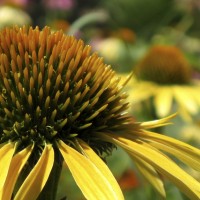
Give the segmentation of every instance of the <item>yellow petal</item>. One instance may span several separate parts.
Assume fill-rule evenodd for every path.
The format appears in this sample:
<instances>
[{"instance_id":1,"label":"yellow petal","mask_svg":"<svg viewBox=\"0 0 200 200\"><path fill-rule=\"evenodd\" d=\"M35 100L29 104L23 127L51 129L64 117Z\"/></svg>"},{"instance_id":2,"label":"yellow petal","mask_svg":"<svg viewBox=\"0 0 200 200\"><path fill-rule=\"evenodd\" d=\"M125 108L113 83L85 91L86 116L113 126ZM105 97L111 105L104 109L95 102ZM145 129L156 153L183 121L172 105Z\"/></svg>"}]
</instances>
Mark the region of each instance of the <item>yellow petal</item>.
<instances>
[{"instance_id":1,"label":"yellow petal","mask_svg":"<svg viewBox=\"0 0 200 200\"><path fill-rule=\"evenodd\" d=\"M156 85L153 84L148 82L140 82L137 84L135 84L135 86L131 93L130 94L131 98L130 99L135 103L137 103L148 99L152 96L154 96L154 95L157 91L157 89Z\"/></svg>"},{"instance_id":2,"label":"yellow petal","mask_svg":"<svg viewBox=\"0 0 200 200\"><path fill-rule=\"evenodd\" d=\"M174 96L178 104L188 110L188 112L192 114L196 114L198 110L198 106L196 101L195 100L191 95L187 89L187 88L179 86L175 86L177 87L173 87L173 90Z\"/></svg>"},{"instance_id":3,"label":"yellow petal","mask_svg":"<svg viewBox=\"0 0 200 200\"><path fill-rule=\"evenodd\" d=\"M101 169L99 169L87 158L78 152L61 141L59 141L58 147L64 159L64 160L68 166L71 173L77 184L86 198L89 200L98 200L102 199L107 200L112 200L110 199L116 200L120 199L113 190L111 183L109 183L107 179L101 171Z\"/></svg>"},{"instance_id":4,"label":"yellow petal","mask_svg":"<svg viewBox=\"0 0 200 200\"><path fill-rule=\"evenodd\" d=\"M15 186L16 181L23 167L26 163L32 151L33 147L33 146L34 145L30 146L21 151L14 156L11 162L7 177L6 181L3 188L2 192L0 192L0 199L7 199L7 200L11 199L11 194L12 196L14 186Z\"/></svg>"},{"instance_id":5,"label":"yellow petal","mask_svg":"<svg viewBox=\"0 0 200 200\"><path fill-rule=\"evenodd\" d=\"M168 115L169 114L172 107L172 103L173 97L171 88L170 86L168 87L162 87L160 88L155 96L155 104L156 112L159 117L164 117Z\"/></svg>"},{"instance_id":6,"label":"yellow petal","mask_svg":"<svg viewBox=\"0 0 200 200\"><path fill-rule=\"evenodd\" d=\"M200 94L199 93L200 89L199 85L198 87L192 86L194 87L191 87L189 92L192 94L199 106L200 106Z\"/></svg>"},{"instance_id":7,"label":"yellow petal","mask_svg":"<svg viewBox=\"0 0 200 200\"><path fill-rule=\"evenodd\" d=\"M102 139L105 138L106 140L116 144L120 146L126 150L131 156L136 157L134 156L139 157L151 165L158 171L163 175L165 176L171 181L184 193L191 199L195 200L199 200L200 198L200 183L194 179L194 178L189 175L179 167L170 159L157 151L148 147L141 142L143 141L139 141L139 143L111 134L106 133L108 134L98 134L101 135Z\"/></svg>"},{"instance_id":8,"label":"yellow petal","mask_svg":"<svg viewBox=\"0 0 200 200\"><path fill-rule=\"evenodd\" d=\"M150 129L158 127L163 126L170 124L173 124L170 122L168 122L178 114L176 113L174 114L173 114L164 118L156 120L145 122L140 123L141 128L146 129Z\"/></svg>"},{"instance_id":9,"label":"yellow petal","mask_svg":"<svg viewBox=\"0 0 200 200\"><path fill-rule=\"evenodd\" d=\"M110 183L113 188L113 190L118 198L119 199L124 199L122 192L116 180L110 170L107 166L97 154L90 148L88 144L79 139L78 140L80 144L87 156L98 169L100 169L102 174L106 177L107 177L108 182Z\"/></svg>"},{"instance_id":10,"label":"yellow petal","mask_svg":"<svg viewBox=\"0 0 200 200\"><path fill-rule=\"evenodd\" d=\"M7 143L9 144L5 144L0 150L0 188L3 188L4 183L5 183L8 172L12 159L15 149L15 145L12 143Z\"/></svg>"},{"instance_id":11,"label":"yellow petal","mask_svg":"<svg viewBox=\"0 0 200 200\"><path fill-rule=\"evenodd\" d=\"M200 171L200 157L196 157L195 155L190 154L186 151L181 150L173 146L168 145L157 142L152 141L150 144L155 147L159 149L163 150L175 156L181 160L183 162L187 164L196 170Z\"/></svg>"},{"instance_id":12,"label":"yellow petal","mask_svg":"<svg viewBox=\"0 0 200 200\"><path fill-rule=\"evenodd\" d=\"M16 195L14 199L15 200L36 200L38 196L42 190L45 184L46 183L50 173L53 166L54 160L54 151L51 145L46 145L38 161L32 170L23 183Z\"/></svg>"},{"instance_id":13,"label":"yellow petal","mask_svg":"<svg viewBox=\"0 0 200 200\"><path fill-rule=\"evenodd\" d=\"M134 82L133 81L134 72L132 71L131 73L127 74L119 74L120 80L119 85L120 83L120 88L122 88L123 89L126 85L127 87L128 82L130 85L130 82Z\"/></svg>"},{"instance_id":14,"label":"yellow petal","mask_svg":"<svg viewBox=\"0 0 200 200\"><path fill-rule=\"evenodd\" d=\"M130 155L139 170L143 175L150 183L160 194L161 196L165 198L166 196L166 195L164 187L163 182L160 178L160 177L158 173L153 166L152 166L143 160L136 156L134 157Z\"/></svg>"},{"instance_id":15,"label":"yellow petal","mask_svg":"<svg viewBox=\"0 0 200 200\"><path fill-rule=\"evenodd\" d=\"M142 137L150 141L152 145L153 146L157 148L165 151L175 156L196 170L200 171L200 150L185 143L170 137L164 135L158 134L148 131L143 130L144 133L140 133L140 137Z\"/></svg>"}]
</instances>

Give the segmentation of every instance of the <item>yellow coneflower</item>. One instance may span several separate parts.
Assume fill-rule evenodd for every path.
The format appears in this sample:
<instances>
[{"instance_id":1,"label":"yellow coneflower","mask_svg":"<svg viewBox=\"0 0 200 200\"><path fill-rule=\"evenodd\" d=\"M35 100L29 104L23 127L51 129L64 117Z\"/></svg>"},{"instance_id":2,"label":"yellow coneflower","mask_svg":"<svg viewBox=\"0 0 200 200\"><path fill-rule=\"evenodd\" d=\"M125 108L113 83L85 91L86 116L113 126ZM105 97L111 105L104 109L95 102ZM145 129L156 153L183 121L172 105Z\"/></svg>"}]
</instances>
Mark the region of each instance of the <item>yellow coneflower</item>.
<instances>
[{"instance_id":1,"label":"yellow coneflower","mask_svg":"<svg viewBox=\"0 0 200 200\"><path fill-rule=\"evenodd\" d=\"M132 93L134 103L141 102L147 100L152 99L155 110L158 117L164 117L168 115L173 109L174 105L181 115L185 120L191 120L191 115L197 114L200 103L199 86L199 82L192 78L192 71L190 66L186 59L182 53L177 47L173 46L164 46L158 45L151 48L135 69L136 74L139 81L134 86L134 90Z\"/></svg>"},{"instance_id":2,"label":"yellow coneflower","mask_svg":"<svg viewBox=\"0 0 200 200\"><path fill-rule=\"evenodd\" d=\"M50 29L46 27L41 31L37 28L21 28L16 27L3 29L0 33L0 130L0 200L18 200L55 199L54 184L63 161L66 163L75 181L85 197L91 200L99 199L114 200L120 200L125 199L114 177L101 158L110 153L114 147L120 146L129 154L143 174L162 196L166 196L160 174L165 176L180 188L180 190L192 199L200 199L200 183L193 178L172 161L163 151L170 153L182 161L195 169L200 170L200 150L171 138L148 131L148 129L168 124L170 117L155 121L140 123L136 122L125 112L128 105L125 101L126 95L121 92L124 85L119 85L119 79L111 68L103 63L102 58L90 53L90 47L84 45L83 41L77 40L73 37L64 35L61 31L51 33Z\"/></svg>"}]
</instances>

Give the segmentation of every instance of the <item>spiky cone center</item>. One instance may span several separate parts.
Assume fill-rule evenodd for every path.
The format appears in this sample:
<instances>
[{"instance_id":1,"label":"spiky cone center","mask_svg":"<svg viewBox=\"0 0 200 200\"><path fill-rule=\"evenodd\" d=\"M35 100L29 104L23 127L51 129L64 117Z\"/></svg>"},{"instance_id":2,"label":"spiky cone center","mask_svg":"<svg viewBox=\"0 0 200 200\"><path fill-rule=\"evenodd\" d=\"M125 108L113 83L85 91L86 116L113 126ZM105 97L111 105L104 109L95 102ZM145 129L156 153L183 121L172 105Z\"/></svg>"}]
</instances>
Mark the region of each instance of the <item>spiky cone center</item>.
<instances>
[{"instance_id":1,"label":"spiky cone center","mask_svg":"<svg viewBox=\"0 0 200 200\"><path fill-rule=\"evenodd\" d=\"M60 31L52 33L48 27L40 31L38 27L34 28L24 28L15 27L10 29L6 28L0 32L0 116L0 127L1 131L0 140L0 144L9 140L19 142L23 148L33 142L38 147L42 146L46 143L51 143L55 145L57 140L62 140L70 145L74 143L74 139L77 137L82 139L91 145L100 154L114 147L109 143L97 140L95 133L97 131L116 131L126 126L128 117L123 113L127 109L128 105L125 101L126 95L121 93L121 89L119 85L119 79L111 68L103 63L103 60L94 53L92 55L90 46L85 46L82 40L78 40L71 36L66 36Z\"/></svg>"},{"instance_id":2,"label":"spiky cone center","mask_svg":"<svg viewBox=\"0 0 200 200\"><path fill-rule=\"evenodd\" d=\"M190 83L191 77L191 69L186 59L182 53L177 47L173 46L153 46L146 55L141 61L136 68L136 73L139 79L155 82L159 84L186 84Z\"/></svg>"}]
</instances>

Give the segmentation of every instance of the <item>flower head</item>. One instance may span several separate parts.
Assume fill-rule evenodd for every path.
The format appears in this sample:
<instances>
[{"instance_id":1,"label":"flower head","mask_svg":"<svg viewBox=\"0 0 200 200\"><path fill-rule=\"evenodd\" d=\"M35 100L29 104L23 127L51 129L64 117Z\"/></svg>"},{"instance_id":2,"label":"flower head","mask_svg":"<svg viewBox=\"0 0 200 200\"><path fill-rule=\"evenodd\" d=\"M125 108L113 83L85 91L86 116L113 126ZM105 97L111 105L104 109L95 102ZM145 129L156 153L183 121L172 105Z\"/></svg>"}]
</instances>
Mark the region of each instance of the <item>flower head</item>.
<instances>
[{"instance_id":1,"label":"flower head","mask_svg":"<svg viewBox=\"0 0 200 200\"><path fill-rule=\"evenodd\" d=\"M127 95L121 94L118 85L119 79L115 77L115 73L110 67L103 64L102 59L95 54L90 56L90 46L84 46L82 41L69 36L64 36L61 31L54 34L50 34L50 30L46 28L41 32L36 28L35 30L29 29L30 30L16 28L2 30L2 36L7 40L1 40L2 44L1 49L1 83L0 87L1 93L0 98L2 109L2 115L1 128L3 132L1 139L3 142L8 140L21 141L22 146L31 144L33 141L38 147L47 143L53 143L59 139L71 142L74 138L78 137L87 141L96 147L96 139L94 135L91 138L91 133L95 131L101 131L108 128L112 131L122 129L127 120L127 116L121 113L126 110L128 103L122 103ZM104 144L100 144L98 150L101 154L103 150Z\"/></svg>"},{"instance_id":2,"label":"flower head","mask_svg":"<svg viewBox=\"0 0 200 200\"><path fill-rule=\"evenodd\" d=\"M159 84L188 84L191 78L191 69L186 59L178 48L174 46L161 46L157 45L157 46L152 47L143 59L142 59L137 68L138 72L138 77L143 80L155 82Z\"/></svg>"},{"instance_id":3,"label":"flower head","mask_svg":"<svg viewBox=\"0 0 200 200\"><path fill-rule=\"evenodd\" d=\"M122 193L116 181L106 165L101 159L105 154L109 154L117 144L127 151L136 163L139 169L158 191L165 197L164 185L159 177L160 172L176 184L187 195L194 199L200 199L200 184L176 165L173 161L159 151L161 150L171 153L187 164L198 170L200 169L200 151L188 145L170 138L146 131L146 129L164 125L168 123L169 118L151 122L137 123L126 112L128 105L125 101L126 95L121 92L124 84L119 85L119 79L111 68L103 63L102 58L98 57L96 53L90 54L90 46L85 46L82 40L77 40L71 36L65 36L61 30L53 33L46 27L41 31L37 28L24 28L15 27L3 29L0 33L0 128L0 175L1 179L0 186L0 199L11 199L12 194L15 200L27 199L32 200L36 199L42 191L51 173L53 166L64 160L68 166L77 184L87 199L123 199ZM22 171L27 171L26 177L22 177ZM18 184L17 191L12 190Z\"/></svg>"}]
</instances>

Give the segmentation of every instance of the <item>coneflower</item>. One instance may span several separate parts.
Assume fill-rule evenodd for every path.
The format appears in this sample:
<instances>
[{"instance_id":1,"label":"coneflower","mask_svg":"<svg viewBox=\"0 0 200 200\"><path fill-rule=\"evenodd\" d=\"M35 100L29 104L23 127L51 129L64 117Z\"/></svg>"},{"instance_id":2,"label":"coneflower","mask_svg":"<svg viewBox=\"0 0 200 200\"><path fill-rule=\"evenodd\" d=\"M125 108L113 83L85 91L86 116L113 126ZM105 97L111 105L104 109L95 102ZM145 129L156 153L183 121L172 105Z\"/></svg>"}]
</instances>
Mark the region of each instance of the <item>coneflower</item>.
<instances>
[{"instance_id":1,"label":"coneflower","mask_svg":"<svg viewBox=\"0 0 200 200\"><path fill-rule=\"evenodd\" d=\"M133 159L139 169L161 195L165 197L165 191L159 175L160 173L176 184L182 191L192 199L200 199L200 184L180 168L167 156L163 154L160 150L171 153L181 160L195 169L200 170L200 150L174 139L145 130L167 124L171 117L150 122L139 123L134 121L126 112L128 105L125 100L127 96L121 92L124 84L119 85L119 79L111 67L104 64L102 58L90 53L90 47L84 45L83 41L64 35L61 30L53 33L46 27L41 31L37 28L14 27L1 30L0 35L0 133L0 200L18 200L55 199L57 183L62 162L66 163L75 181L85 197L90 200L99 199L124 199L121 191L115 179L102 159L105 155L110 154L116 145L121 146Z\"/></svg>"},{"instance_id":2,"label":"coneflower","mask_svg":"<svg viewBox=\"0 0 200 200\"><path fill-rule=\"evenodd\" d=\"M183 54L180 49L174 46L156 45L150 49L144 57L139 63L136 67L135 70L138 80L138 84L134 84L133 99L132 97L133 102L140 102L145 101L151 99L155 108L155 112L158 117L164 117L175 110L173 108L177 111L178 110L183 119L187 121L191 121L192 117L190 116L197 114L199 109L200 103L200 98L199 91L200 87L199 81L192 78L192 68Z\"/></svg>"}]
</instances>

